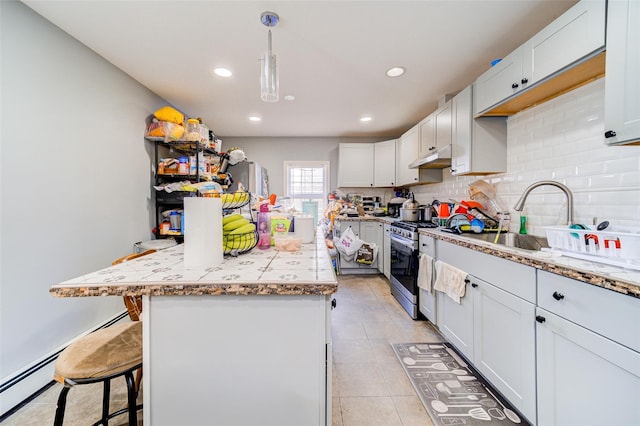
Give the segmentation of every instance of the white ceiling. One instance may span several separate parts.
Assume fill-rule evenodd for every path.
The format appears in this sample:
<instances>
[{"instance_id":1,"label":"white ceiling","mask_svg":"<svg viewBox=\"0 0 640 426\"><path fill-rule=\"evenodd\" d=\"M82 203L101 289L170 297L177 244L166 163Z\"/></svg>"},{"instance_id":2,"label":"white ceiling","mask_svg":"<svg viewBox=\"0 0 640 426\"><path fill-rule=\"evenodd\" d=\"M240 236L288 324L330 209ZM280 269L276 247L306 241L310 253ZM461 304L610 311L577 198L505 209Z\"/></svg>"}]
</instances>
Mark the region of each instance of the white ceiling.
<instances>
[{"instance_id":1,"label":"white ceiling","mask_svg":"<svg viewBox=\"0 0 640 426\"><path fill-rule=\"evenodd\" d=\"M331 1L214 1L90 1L22 0L31 8L190 116L200 116L218 136L289 136L346 137L351 136L396 137L433 111L442 96L462 89L488 68L491 60L509 53L574 4L577 0L531 0ZM275 104L260 101L259 59L267 44L267 28L260 23L260 14L267 10L279 13L280 23L272 30L273 48L278 57L280 76L280 101ZM212 75L212 69L219 66L230 68L235 74L228 80ZM402 77L391 79L384 72L392 66L403 66L408 70ZM372 115L373 121L365 124L358 122L361 115ZM251 114L263 117L260 123L249 122ZM295 101L284 101L284 95L295 95Z\"/></svg>"}]
</instances>

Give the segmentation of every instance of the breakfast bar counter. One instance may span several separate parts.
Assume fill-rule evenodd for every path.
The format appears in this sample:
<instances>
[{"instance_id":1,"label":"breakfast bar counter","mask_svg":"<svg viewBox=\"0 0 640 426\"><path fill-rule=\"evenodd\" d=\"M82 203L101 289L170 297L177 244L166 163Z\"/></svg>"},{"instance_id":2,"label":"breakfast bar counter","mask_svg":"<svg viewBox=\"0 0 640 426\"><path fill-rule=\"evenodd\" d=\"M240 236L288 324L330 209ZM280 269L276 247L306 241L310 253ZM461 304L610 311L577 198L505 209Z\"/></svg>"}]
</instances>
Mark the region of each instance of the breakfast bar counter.
<instances>
[{"instance_id":1,"label":"breakfast bar counter","mask_svg":"<svg viewBox=\"0 0 640 426\"><path fill-rule=\"evenodd\" d=\"M185 269L183 261L183 244L51 286L50 293L55 297L143 295L143 396L145 425L208 424L241 425L323 425L331 423L331 295L337 291L337 280L323 239L319 238L316 243L304 244L298 252L254 249L237 257L226 257L221 265L207 268Z\"/></svg>"}]
</instances>

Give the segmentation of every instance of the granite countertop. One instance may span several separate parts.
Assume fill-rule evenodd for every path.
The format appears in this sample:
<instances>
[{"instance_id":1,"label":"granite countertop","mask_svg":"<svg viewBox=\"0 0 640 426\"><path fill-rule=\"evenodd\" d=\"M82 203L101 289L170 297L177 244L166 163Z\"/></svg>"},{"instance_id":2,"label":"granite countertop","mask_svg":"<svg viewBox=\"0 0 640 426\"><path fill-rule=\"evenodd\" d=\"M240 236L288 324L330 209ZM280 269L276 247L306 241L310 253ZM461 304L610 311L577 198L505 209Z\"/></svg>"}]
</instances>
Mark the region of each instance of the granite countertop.
<instances>
[{"instance_id":1,"label":"granite countertop","mask_svg":"<svg viewBox=\"0 0 640 426\"><path fill-rule=\"evenodd\" d=\"M640 271L564 256L558 253L526 250L498 245L464 236L441 232L437 229L423 229L418 232L426 235L461 246L516 262L583 282L601 287L640 299Z\"/></svg>"},{"instance_id":2,"label":"granite countertop","mask_svg":"<svg viewBox=\"0 0 640 426\"><path fill-rule=\"evenodd\" d=\"M235 257L225 257L222 264L215 267L185 269L183 262L183 244L81 276L52 286L49 292L55 297L113 296L134 295L270 295L330 295L337 291L337 281L328 251L323 238L318 238L315 243L303 244L301 250L294 252L277 251L273 248L266 250L255 249Z\"/></svg>"},{"instance_id":3,"label":"granite countertop","mask_svg":"<svg viewBox=\"0 0 640 426\"><path fill-rule=\"evenodd\" d=\"M564 256L559 253L535 251L526 250L498 245L465 236L442 232L438 229L421 228L419 232L445 241L523 264L590 284L608 289L640 299L640 271L601 263ZM392 223L399 219L388 217L377 217L373 216L355 217L338 216L339 221L378 221L384 223Z\"/></svg>"}]
</instances>

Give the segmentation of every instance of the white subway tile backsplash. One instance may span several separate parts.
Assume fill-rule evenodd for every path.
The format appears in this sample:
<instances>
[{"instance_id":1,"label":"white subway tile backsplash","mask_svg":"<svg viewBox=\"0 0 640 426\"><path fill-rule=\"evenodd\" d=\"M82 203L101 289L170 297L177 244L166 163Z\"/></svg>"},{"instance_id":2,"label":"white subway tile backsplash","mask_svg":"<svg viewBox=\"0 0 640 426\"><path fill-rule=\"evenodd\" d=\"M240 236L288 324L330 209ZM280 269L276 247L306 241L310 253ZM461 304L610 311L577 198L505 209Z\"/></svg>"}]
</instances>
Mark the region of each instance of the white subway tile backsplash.
<instances>
[{"instance_id":1,"label":"white subway tile backsplash","mask_svg":"<svg viewBox=\"0 0 640 426\"><path fill-rule=\"evenodd\" d=\"M479 178L496 185L498 203L511 212L512 220L511 230L517 231L519 214L511 209L527 186L538 180L555 180L566 184L574 194L574 214L577 222L592 224L593 217L610 221L613 225L640 227L640 146L607 146L604 141L604 79L600 79L562 96L508 118L507 173L485 176L452 176L445 171L443 183L413 187L416 197L424 201L468 198L468 185ZM562 193L548 186L535 189L527 201L526 212L529 222L529 232L536 235L545 235L543 227L565 223L566 201Z\"/></svg>"}]
</instances>

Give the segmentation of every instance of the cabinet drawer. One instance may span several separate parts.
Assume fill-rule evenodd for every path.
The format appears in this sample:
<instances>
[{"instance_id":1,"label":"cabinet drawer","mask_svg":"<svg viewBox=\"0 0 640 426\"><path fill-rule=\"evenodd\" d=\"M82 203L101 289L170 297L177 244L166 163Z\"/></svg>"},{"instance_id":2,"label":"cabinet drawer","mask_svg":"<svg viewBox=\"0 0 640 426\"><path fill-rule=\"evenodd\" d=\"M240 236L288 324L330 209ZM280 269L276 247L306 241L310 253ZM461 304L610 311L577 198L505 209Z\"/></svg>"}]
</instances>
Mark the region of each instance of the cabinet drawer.
<instances>
[{"instance_id":1,"label":"cabinet drawer","mask_svg":"<svg viewBox=\"0 0 640 426\"><path fill-rule=\"evenodd\" d=\"M419 237L419 249L420 253L423 253L435 258L436 257L435 244L435 239L429 236L420 234Z\"/></svg>"},{"instance_id":2,"label":"cabinet drawer","mask_svg":"<svg viewBox=\"0 0 640 426\"><path fill-rule=\"evenodd\" d=\"M640 334L637 329L640 323L640 299L629 296L544 271L538 271L538 306L630 348L640 352Z\"/></svg>"},{"instance_id":3,"label":"cabinet drawer","mask_svg":"<svg viewBox=\"0 0 640 426\"><path fill-rule=\"evenodd\" d=\"M445 262L517 296L535 304L536 290L536 279L535 268L524 265L453 244L437 239L436 245L437 259Z\"/></svg>"}]
</instances>

